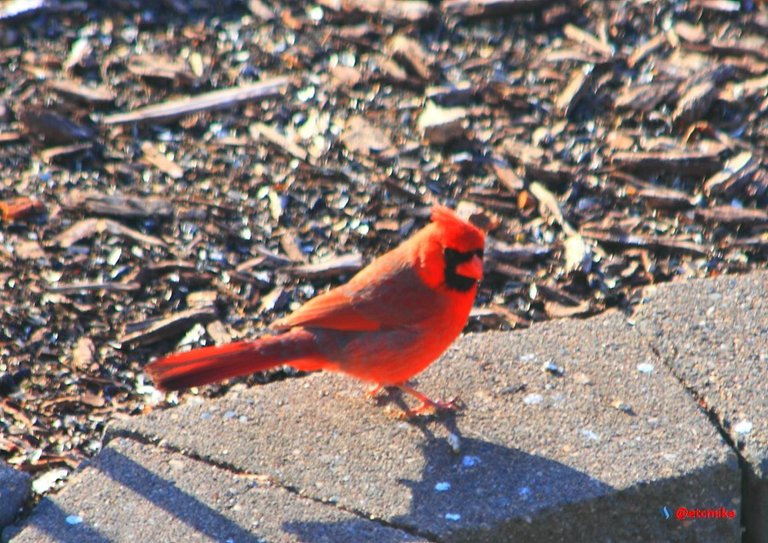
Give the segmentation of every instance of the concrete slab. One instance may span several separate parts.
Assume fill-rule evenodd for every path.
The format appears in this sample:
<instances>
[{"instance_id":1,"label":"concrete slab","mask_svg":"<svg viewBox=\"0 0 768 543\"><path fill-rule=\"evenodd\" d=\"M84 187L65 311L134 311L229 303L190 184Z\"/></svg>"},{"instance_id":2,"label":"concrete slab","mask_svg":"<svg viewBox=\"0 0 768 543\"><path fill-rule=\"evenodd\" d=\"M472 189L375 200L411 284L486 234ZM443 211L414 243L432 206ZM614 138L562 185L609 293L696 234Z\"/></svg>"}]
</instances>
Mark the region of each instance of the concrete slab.
<instances>
[{"instance_id":1,"label":"concrete slab","mask_svg":"<svg viewBox=\"0 0 768 543\"><path fill-rule=\"evenodd\" d=\"M160 448L122 439L114 441L104 450L58 494L44 499L25 523L23 529L10 540L14 543L75 542L82 543L173 541L186 542L209 541L241 543L258 542L385 542L390 543L425 542L404 532L375 523L335 507L300 497L284 489L270 486L266 480L235 474Z\"/></svg>"},{"instance_id":2,"label":"concrete slab","mask_svg":"<svg viewBox=\"0 0 768 543\"><path fill-rule=\"evenodd\" d=\"M589 320L548 323L523 332L482 334L463 338L420 378L420 390L435 396L460 395L467 407L458 416L414 424L397 421L383 408L363 398L363 386L344 376L321 374L233 392L218 400L190 404L117 423L110 431L156 441L221 466L268 477L314 500L326 501L435 541L704 541L740 541L740 476L736 456L652 350L617 312ZM701 519L682 522L665 517L679 507L733 509L736 519ZM296 521L294 525L314 530L324 521ZM562 376L544 369L545 365L564 370Z\"/></svg>"},{"instance_id":3,"label":"concrete slab","mask_svg":"<svg viewBox=\"0 0 768 543\"><path fill-rule=\"evenodd\" d=\"M30 493L30 478L28 474L16 470L0 461L0 531L7 525L13 521L19 513Z\"/></svg>"},{"instance_id":4,"label":"concrete slab","mask_svg":"<svg viewBox=\"0 0 768 543\"><path fill-rule=\"evenodd\" d=\"M679 379L712 414L739 450L744 460L744 522L749 528L745 541L768 541L768 273L762 272L745 275L664 285L644 291L644 304L639 306L633 318L637 329L660 354Z\"/></svg>"}]
</instances>

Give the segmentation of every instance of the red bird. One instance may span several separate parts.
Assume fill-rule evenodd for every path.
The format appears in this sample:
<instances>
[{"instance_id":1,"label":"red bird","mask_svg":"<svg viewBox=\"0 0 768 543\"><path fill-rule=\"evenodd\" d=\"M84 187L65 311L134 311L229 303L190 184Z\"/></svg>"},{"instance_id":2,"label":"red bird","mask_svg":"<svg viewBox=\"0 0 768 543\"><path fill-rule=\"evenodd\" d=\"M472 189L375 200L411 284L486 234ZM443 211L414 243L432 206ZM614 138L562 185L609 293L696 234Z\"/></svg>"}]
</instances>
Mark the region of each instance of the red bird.
<instances>
[{"instance_id":1,"label":"red bird","mask_svg":"<svg viewBox=\"0 0 768 543\"><path fill-rule=\"evenodd\" d=\"M436 205L431 212L432 222L396 248L379 257L358 273L347 283L312 299L292 314L276 322L271 327L280 333L255 340L202 348L165 357L149 364L145 369L160 389L174 390L207 384L284 365L307 371L320 370L338 371L375 384L371 396L384 387L396 387L418 398L422 403L412 414L439 408L452 409L453 402L434 401L407 385L407 381L439 357L463 329L474 301L478 283L482 278L482 264L485 236L483 231L459 218L452 210Z\"/></svg>"}]
</instances>

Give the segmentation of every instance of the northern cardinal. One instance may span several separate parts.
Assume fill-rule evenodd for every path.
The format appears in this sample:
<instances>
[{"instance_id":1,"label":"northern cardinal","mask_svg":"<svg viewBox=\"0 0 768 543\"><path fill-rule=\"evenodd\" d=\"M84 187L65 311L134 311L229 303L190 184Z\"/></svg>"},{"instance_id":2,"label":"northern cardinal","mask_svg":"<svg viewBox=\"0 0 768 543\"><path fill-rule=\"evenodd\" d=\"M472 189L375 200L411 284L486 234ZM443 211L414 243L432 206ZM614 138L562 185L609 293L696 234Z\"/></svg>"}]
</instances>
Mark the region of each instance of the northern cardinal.
<instances>
[{"instance_id":1,"label":"northern cardinal","mask_svg":"<svg viewBox=\"0 0 768 543\"><path fill-rule=\"evenodd\" d=\"M376 259L346 283L312 299L292 314L273 323L272 328L280 333L259 339L197 349L164 357L149 364L145 369L160 389L174 390L207 384L284 365L308 371L321 369L342 372L374 384L371 395L386 387L396 387L416 397L422 403L412 414L439 408L454 408L453 402L434 401L407 385L407 381L439 357L463 329L474 301L478 283L482 278L482 264L485 236L483 231L463 220L447 207L435 206L431 212L431 223L394 249Z\"/></svg>"}]
</instances>

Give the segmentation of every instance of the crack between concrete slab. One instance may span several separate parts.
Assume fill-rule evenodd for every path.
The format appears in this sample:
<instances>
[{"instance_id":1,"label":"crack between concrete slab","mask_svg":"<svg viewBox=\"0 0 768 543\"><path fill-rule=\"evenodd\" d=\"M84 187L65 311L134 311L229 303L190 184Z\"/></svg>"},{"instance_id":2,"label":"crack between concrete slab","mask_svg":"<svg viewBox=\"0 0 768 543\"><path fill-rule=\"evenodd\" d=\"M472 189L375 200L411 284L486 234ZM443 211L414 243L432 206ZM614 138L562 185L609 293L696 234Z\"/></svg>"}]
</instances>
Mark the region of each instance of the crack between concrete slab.
<instances>
[{"instance_id":1,"label":"crack between concrete slab","mask_svg":"<svg viewBox=\"0 0 768 543\"><path fill-rule=\"evenodd\" d=\"M744 534L744 519L743 512L750 507L748 487L748 473L750 468L739 448L725 428L714 407L710 407L703 396L692 386L687 383L683 376L677 373L672 362L665 357L652 341L646 339L648 346L662 365L664 365L696 404L697 408L704 414L723 440L736 455L741 476L741 486L740 491L742 511L742 530ZM678 359L678 349L672 344L672 360ZM745 536L742 536L742 542L746 541Z\"/></svg>"},{"instance_id":2,"label":"crack between concrete slab","mask_svg":"<svg viewBox=\"0 0 768 543\"><path fill-rule=\"evenodd\" d=\"M397 530L433 543L444 543L434 534L420 531L409 526L391 522L384 519L371 517L366 512L343 506L336 503L322 500L301 493L301 489L283 483L271 477L266 477L268 484L274 488L285 490L299 499L306 500L325 506L329 506L353 515L367 521L375 523L388 528ZM176 453L215 468L223 470L240 477L254 477L262 475L241 469L232 464L207 458L193 452L173 446L160 439L154 439L138 432L122 429L109 434L105 446L113 439L119 437L131 439L145 445L161 448L169 452Z\"/></svg>"}]
</instances>

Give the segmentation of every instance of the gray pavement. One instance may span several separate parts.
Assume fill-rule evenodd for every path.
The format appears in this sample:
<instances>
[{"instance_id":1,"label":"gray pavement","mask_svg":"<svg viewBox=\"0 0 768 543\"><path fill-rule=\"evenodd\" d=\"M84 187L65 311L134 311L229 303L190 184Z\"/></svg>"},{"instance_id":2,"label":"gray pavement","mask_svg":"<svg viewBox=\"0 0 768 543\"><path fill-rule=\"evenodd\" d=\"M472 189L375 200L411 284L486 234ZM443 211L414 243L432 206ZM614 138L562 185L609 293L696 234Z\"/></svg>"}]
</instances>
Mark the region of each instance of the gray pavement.
<instances>
[{"instance_id":1,"label":"gray pavement","mask_svg":"<svg viewBox=\"0 0 768 543\"><path fill-rule=\"evenodd\" d=\"M334 507L329 507L270 484L265 478L236 474L158 447L148 447L131 440L118 439L114 441L59 494L42 502L26 527L13 541L33 543L56 542L100 543L113 542L191 542L204 541L261 542L265 541L286 542L312 541L334 543L373 541L400 543L425 541L401 531L389 528ZM331 527L321 534L307 532L314 524Z\"/></svg>"},{"instance_id":2,"label":"gray pavement","mask_svg":"<svg viewBox=\"0 0 768 543\"><path fill-rule=\"evenodd\" d=\"M747 541L768 541L768 273L754 273L748 275L665 285L645 290L644 302L632 316L638 330L650 343L683 384L711 415L743 458L745 504L743 512L747 523L757 535Z\"/></svg>"},{"instance_id":3,"label":"gray pavement","mask_svg":"<svg viewBox=\"0 0 768 543\"><path fill-rule=\"evenodd\" d=\"M16 517L29 495L30 489L30 478L27 473L20 472L5 464L0 461L0 528L12 522Z\"/></svg>"},{"instance_id":4,"label":"gray pavement","mask_svg":"<svg viewBox=\"0 0 768 543\"><path fill-rule=\"evenodd\" d=\"M45 499L30 517L4 536L15 541L126 541L140 534L139 540L294 541L597 541L740 541L742 502L750 523L762 509L742 482L764 486L766 369L767 273L748 277L659 287L629 320L616 311L590 319L546 323L521 332L466 335L418 379L419 389L436 397L460 396L466 407L459 414L411 424L397 419L399 397L377 403L364 398L362 385L341 375L319 374L249 389L238 387L214 402L195 399L177 408L114 423L107 448L60 493ZM733 511L736 518L674 519L678 507ZM697 392L704 369L729 379L722 387ZM768 537L758 523L750 526L752 542ZM747 420L753 424L749 434L734 434L733 426ZM763 301L750 301L747 293L762 287ZM704 312L712 327L695 327Z\"/></svg>"}]
</instances>

